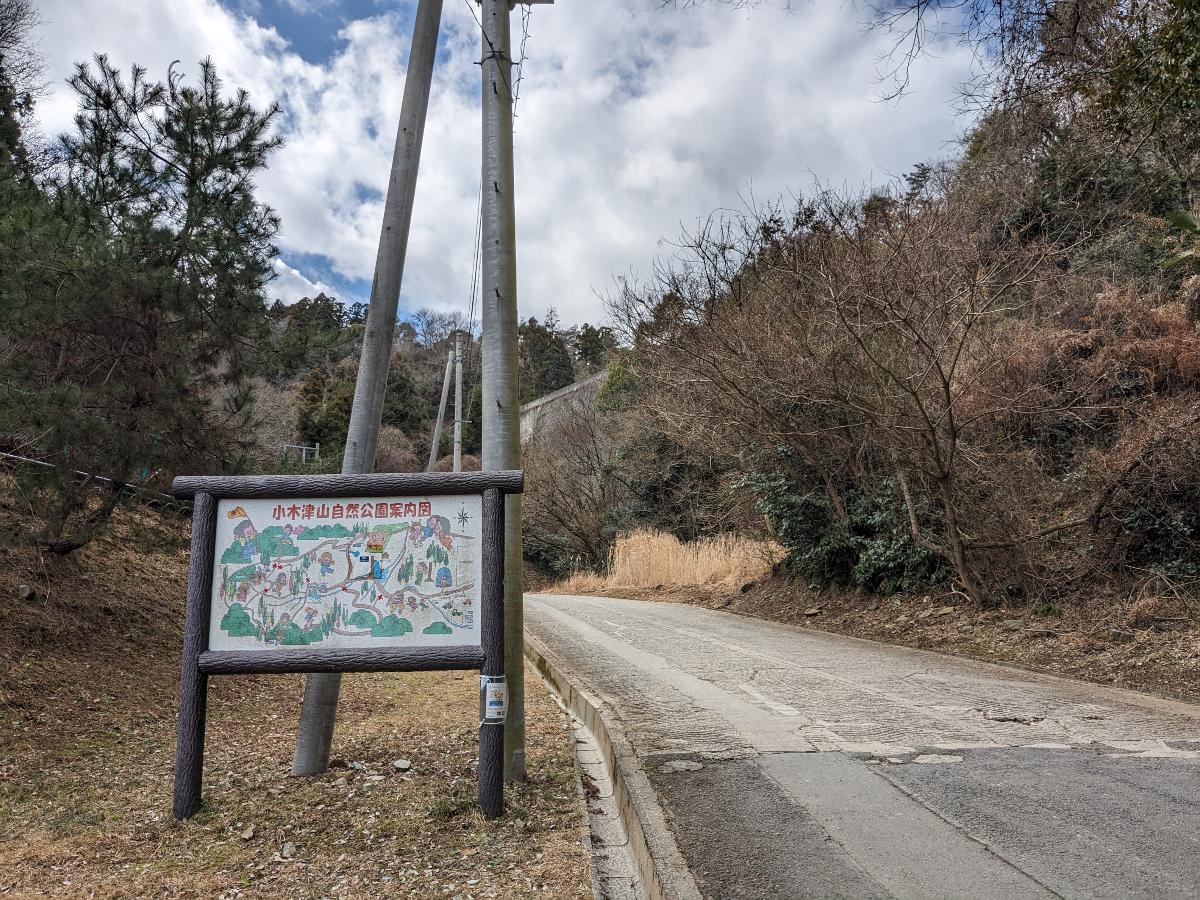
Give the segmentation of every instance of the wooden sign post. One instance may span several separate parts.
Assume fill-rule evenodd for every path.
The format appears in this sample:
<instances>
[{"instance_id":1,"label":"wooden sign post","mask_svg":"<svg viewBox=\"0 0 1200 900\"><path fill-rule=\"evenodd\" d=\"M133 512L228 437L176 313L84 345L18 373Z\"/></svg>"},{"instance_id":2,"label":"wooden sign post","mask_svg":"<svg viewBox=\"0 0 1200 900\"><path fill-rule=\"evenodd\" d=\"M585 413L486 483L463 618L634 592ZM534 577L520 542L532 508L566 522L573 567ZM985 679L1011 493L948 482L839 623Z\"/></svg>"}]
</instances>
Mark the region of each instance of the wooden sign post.
<instances>
[{"instance_id":1,"label":"wooden sign post","mask_svg":"<svg viewBox=\"0 0 1200 900\"><path fill-rule=\"evenodd\" d=\"M208 676L227 674L463 670L480 670L479 798L484 814L494 818L503 812L503 728L507 706L504 676L504 496L523 491L521 471L495 472L306 476L180 477L173 482L174 496L195 499L183 653L174 799L174 818L189 819L200 808Z\"/></svg>"}]
</instances>

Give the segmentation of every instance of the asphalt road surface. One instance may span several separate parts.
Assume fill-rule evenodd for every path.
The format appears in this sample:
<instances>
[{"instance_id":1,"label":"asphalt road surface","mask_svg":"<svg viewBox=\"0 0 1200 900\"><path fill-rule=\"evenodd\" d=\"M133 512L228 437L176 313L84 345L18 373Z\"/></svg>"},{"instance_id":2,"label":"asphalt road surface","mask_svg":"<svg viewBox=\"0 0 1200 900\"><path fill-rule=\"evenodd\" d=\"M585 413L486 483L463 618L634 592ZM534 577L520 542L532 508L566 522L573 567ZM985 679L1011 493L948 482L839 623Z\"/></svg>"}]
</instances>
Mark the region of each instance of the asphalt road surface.
<instances>
[{"instance_id":1,"label":"asphalt road surface","mask_svg":"<svg viewBox=\"0 0 1200 900\"><path fill-rule=\"evenodd\" d=\"M562 665L620 721L651 779L702 894L715 898L806 897L1200 897L1200 708L1052 677L780 625L685 605L587 597L529 595L526 625Z\"/></svg>"}]
</instances>

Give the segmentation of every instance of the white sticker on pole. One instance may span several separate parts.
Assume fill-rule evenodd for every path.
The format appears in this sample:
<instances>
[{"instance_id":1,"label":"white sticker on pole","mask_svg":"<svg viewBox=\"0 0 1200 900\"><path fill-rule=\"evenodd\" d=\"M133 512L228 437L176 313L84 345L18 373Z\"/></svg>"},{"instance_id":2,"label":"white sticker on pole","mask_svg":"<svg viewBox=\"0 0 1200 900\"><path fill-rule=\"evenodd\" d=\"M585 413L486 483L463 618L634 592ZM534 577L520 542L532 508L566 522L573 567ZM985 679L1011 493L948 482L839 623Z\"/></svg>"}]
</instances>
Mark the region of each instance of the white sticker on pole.
<instances>
[{"instance_id":1,"label":"white sticker on pole","mask_svg":"<svg viewBox=\"0 0 1200 900\"><path fill-rule=\"evenodd\" d=\"M480 675L481 724L501 724L506 720L507 706L507 687L505 675L494 676Z\"/></svg>"}]
</instances>

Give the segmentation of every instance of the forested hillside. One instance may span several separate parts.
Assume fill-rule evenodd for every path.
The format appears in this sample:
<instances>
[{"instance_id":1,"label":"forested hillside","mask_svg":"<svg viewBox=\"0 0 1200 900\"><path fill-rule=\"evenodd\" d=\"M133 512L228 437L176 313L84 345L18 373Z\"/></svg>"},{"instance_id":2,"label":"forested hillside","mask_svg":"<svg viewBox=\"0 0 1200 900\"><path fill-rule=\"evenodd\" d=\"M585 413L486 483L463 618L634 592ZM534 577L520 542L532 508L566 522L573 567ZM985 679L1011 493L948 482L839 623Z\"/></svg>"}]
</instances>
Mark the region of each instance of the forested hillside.
<instances>
[{"instance_id":1,"label":"forested hillside","mask_svg":"<svg viewBox=\"0 0 1200 900\"><path fill-rule=\"evenodd\" d=\"M78 108L73 130L52 139L38 130L36 114L42 75L32 35L37 9L25 0L0 3L0 455L7 473L2 501L23 514L6 539L67 555L91 541L125 499L136 492L163 492L180 472L338 471L347 428L367 307L324 295L284 304L273 287L279 217L255 194L255 180L278 147L276 105L256 109L245 92L225 87L210 60L193 70L178 63L165 72L119 71L103 55L79 65L70 83ZM478 322L472 314L420 309L407 315L396 331L377 466L386 472L425 469L448 356L457 330L465 333L466 466L478 466L480 407ZM615 342L611 330L587 325L564 328L551 309L543 322L530 317L521 326L521 399L533 399L598 370ZM302 464L295 445L319 445L320 459ZM450 453L451 428L445 428L440 452Z\"/></svg>"},{"instance_id":2,"label":"forested hillside","mask_svg":"<svg viewBox=\"0 0 1200 900\"><path fill-rule=\"evenodd\" d=\"M1136 606L1138 622L1187 620L1200 582L1200 271L1197 208L1200 186L1200 12L1187 2L1072 3L965 4L981 16L961 35L990 60L986 75L962 98L970 125L959 150L940 161L915 161L908 175L859 194L817 189L796 202L716 215L682 237L651 278L610 297L609 307L626 344L600 395L599 411L578 415L572 445L589 447L568 463L581 488L568 498L540 490L532 470L527 547L545 567L561 573L581 564L601 568L614 536L637 525L663 529L684 539L736 531L774 537L787 553L779 571L815 587L838 585L878 594L936 592L986 607L1013 605L1053 617L1082 598ZM894 23L903 44L926 5L903 6Z\"/></svg>"}]
</instances>

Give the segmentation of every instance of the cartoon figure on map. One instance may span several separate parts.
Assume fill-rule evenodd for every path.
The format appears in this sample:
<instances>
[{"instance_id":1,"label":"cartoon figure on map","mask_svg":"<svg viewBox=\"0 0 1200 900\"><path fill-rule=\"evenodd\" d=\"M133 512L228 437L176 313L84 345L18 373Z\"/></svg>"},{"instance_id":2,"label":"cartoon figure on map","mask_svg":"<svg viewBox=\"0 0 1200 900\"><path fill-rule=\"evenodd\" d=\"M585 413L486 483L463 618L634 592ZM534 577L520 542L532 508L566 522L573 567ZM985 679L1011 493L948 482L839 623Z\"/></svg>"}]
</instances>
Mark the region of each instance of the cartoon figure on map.
<instances>
[{"instance_id":1,"label":"cartoon figure on map","mask_svg":"<svg viewBox=\"0 0 1200 900\"><path fill-rule=\"evenodd\" d=\"M257 531L250 519L243 519L234 527L234 544L232 545L242 562L251 562L258 548Z\"/></svg>"},{"instance_id":2,"label":"cartoon figure on map","mask_svg":"<svg viewBox=\"0 0 1200 900\"><path fill-rule=\"evenodd\" d=\"M431 536L435 537L447 551L453 547L453 537L450 531L450 525L449 520L442 516L435 515L430 517L424 530L424 536L427 537Z\"/></svg>"},{"instance_id":3,"label":"cartoon figure on map","mask_svg":"<svg viewBox=\"0 0 1200 900\"><path fill-rule=\"evenodd\" d=\"M451 571L448 567L442 567L437 570L436 577L435 586L439 588L448 588L453 586L453 579Z\"/></svg>"},{"instance_id":4,"label":"cartoon figure on map","mask_svg":"<svg viewBox=\"0 0 1200 900\"><path fill-rule=\"evenodd\" d=\"M311 627L316 619L318 614L317 610L311 607L305 609L306 616L305 621L305 628Z\"/></svg>"},{"instance_id":5,"label":"cartoon figure on map","mask_svg":"<svg viewBox=\"0 0 1200 900\"><path fill-rule=\"evenodd\" d=\"M319 558L319 576L325 576L332 575L334 558L330 552L324 552Z\"/></svg>"},{"instance_id":6,"label":"cartoon figure on map","mask_svg":"<svg viewBox=\"0 0 1200 900\"><path fill-rule=\"evenodd\" d=\"M409 530L408 539L410 543L419 546L423 543L426 532L419 522L414 522Z\"/></svg>"},{"instance_id":7,"label":"cartoon figure on map","mask_svg":"<svg viewBox=\"0 0 1200 900\"><path fill-rule=\"evenodd\" d=\"M275 580L275 592L281 595L287 592L289 581L288 575L284 572L279 572Z\"/></svg>"}]
</instances>

